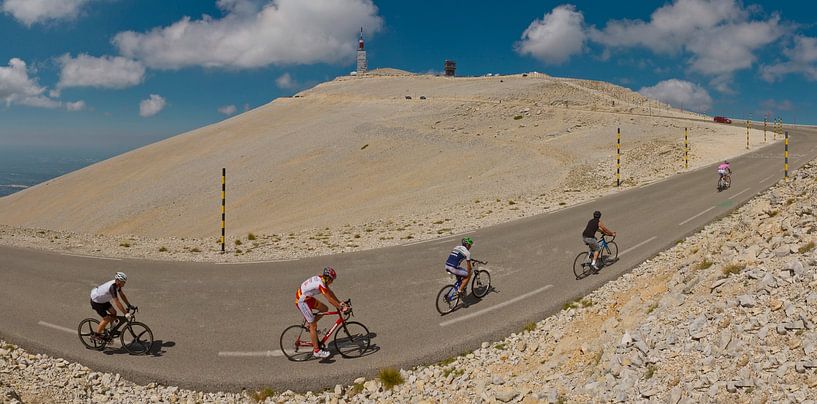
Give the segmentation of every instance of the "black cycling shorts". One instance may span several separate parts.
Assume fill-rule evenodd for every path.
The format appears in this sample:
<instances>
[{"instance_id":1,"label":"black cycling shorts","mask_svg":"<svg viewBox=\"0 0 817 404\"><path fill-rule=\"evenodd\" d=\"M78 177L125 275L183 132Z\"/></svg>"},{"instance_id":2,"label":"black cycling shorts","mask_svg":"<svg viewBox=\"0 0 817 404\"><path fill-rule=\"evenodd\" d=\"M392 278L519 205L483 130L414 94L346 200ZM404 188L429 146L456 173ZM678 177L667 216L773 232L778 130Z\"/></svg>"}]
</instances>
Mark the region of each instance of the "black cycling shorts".
<instances>
[{"instance_id":1,"label":"black cycling shorts","mask_svg":"<svg viewBox=\"0 0 817 404\"><path fill-rule=\"evenodd\" d=\"M97 303L92 300L90 301L92 309L98 313L102 318L106 317L110 315L109 310L113 307L111 303L110 302L102 303Z\"/></svg>"}]
</instances>

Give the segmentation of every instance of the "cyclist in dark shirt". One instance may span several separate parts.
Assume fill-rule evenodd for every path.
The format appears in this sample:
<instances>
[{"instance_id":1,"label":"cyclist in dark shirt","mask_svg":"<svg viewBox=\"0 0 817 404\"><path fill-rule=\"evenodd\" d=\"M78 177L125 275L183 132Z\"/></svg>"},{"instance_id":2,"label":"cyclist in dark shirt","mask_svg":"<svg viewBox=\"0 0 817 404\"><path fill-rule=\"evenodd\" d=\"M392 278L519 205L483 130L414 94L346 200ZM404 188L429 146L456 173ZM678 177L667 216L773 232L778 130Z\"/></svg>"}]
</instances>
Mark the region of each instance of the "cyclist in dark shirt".
<instances>
[{"instance_id":1,"label":"cyclist in dark shirt","mask_svg":"<svg viewBox=\"0 0 817 404\"><path fill-rule=\"evenodd\" d=\"M600 231L603 234L609 236L615 236L616 233L608 229L601 221L601 212L596 210L593 214L593 218L588 222L586 227L582 234L582 237L585 244L588 245L593 253L591 264L595 271L599 269L597 262L600 252L599 244L595 237L596 233Z\"/></svg>"}]
</instances>

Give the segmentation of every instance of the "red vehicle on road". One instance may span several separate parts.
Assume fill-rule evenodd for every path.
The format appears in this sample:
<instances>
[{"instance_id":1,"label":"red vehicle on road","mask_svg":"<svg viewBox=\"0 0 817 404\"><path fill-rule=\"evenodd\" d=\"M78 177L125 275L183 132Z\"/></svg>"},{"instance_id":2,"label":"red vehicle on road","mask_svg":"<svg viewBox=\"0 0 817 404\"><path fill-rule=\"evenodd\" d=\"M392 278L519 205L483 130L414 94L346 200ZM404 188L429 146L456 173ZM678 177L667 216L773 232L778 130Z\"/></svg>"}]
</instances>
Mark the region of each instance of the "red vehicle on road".
<instances>
[{"instance_id":1,"label":"red vehicle on road","mask_svg":"<svg viewBox=\"0 0 817 404\"><path fill-rule=\"evenodd\" d=\"M728 118L721 116L715 116L714 118L714 122L720 123L731 124L732 122L732 120Z\"/></svg>"}]
</instances>

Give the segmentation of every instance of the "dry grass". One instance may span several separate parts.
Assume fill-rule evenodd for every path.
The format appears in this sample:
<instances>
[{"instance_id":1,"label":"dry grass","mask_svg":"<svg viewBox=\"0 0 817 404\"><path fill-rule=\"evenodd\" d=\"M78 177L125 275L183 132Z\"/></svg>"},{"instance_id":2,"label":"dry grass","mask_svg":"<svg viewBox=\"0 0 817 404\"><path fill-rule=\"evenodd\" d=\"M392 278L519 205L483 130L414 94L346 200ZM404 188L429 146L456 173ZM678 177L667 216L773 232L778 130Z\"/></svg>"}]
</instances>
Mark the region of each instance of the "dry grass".
<instances>
[{"instance_id":1,"label":"dry grass","mask_svg":"<svg viewBox=\"0 0 817 404\"><path fill-rule=\"evenodd\" d=\"M737 274L741 272L746 266L745 264L736 263L733 263L726 265L722 268L722 272L725 277L728 277L734 274Z\"/></svg>"},{"instance_id":2,"label":"dry grass","mask_svg":"<svg viewBox=\"0 0 817 404\"><path fill-rule=\"evenodd\" d=\"M815 247L815 243L814 241L810 241L810 242L800 247L798 250L799 253L802 254L812 251Z\"/></svg>"},{"instance_id":3,"label":"dry grass","mask_svg":"<svg viewBox=\"0 0 817 404\"><path fill-rule=\"evenodd\" d=\"M385 390L389 390L396 386L404 383L404 380L402 376L399 371L393 368L384 368L379 371L378 377L382 384Z\"/></svg>"},{"instance_id":4,"label":"dry grass","mask_svg":"<svg viewBox=\"0 0 817 404\"><path fill-rule=\"evenodd\" d=\"M704 259L704 260L700 262L697 266L697 269L702 270L708 269L709 268L714 264L713 262L708 260L709 259Z\"/></svg>"}]
</instances>

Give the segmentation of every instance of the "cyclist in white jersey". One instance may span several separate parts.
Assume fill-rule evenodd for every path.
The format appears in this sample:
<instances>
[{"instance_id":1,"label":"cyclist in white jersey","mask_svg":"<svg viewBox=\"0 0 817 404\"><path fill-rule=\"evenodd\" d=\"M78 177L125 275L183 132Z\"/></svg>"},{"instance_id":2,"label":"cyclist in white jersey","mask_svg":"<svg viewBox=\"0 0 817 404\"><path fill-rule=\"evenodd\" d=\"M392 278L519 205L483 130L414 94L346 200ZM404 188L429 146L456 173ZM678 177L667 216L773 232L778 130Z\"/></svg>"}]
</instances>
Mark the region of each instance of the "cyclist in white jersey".
<instances>
[{"instance_id":1,"label":"cyclist in white jersey","mask_svg":"<svg viewBox=\"0 0 817 404\"><path fill-rule=\"evenodd\" d=\"M320 349L317 336L317 324L321 316L314 316L311 310L316 309L320 312L325 312L329 309L325 304L315 298L317 295L324 295L331 304L341 311L346 311L347 306L339 300L329 286L335 279L337 275L335 271L332 267L326 267L323 271L322 275L313 276L302 283L296 294L295 303L308 325L313 349L313 355L318 358L327 358L330 354L328 351Z\"/></svg>"},{"instance_id":2,"label":"cyclist in white jersey","mask_svg":"<svg viewBox=\"0 0 817 404\"><path fill-rule=\"evenodd\" d=\"M102 318L95 333L91 338L95 340L99 340L107 325L116 319L117 312L111 303L112 300L123 314L124 312L126 317L130 316L129 311L132 307L122 289L127 281L127 277L125 273L121 272L117 272L113 280L109 281L98 286L91 291L90 298L91 308L98 313ZM127 304L127 308L123 307L119 297Z\"/></svg>"},{"instance_id":3,"label":"cyclist in white jersey","mask_svg":"<svg viewBox=\"0 0 817 404\"><path fill-rule=\"evenodd\" d=\"M473 240L468 237L462 239L461 245L455 247L448 257L445 264L445 270L450 273L457 276L463 277L458 293L462 296L464 296L466 288L471 276L472 269L470 249L473 244ZM461 267L462 260L466 261L466 269Z\"/></svg>"}]
</instances>

